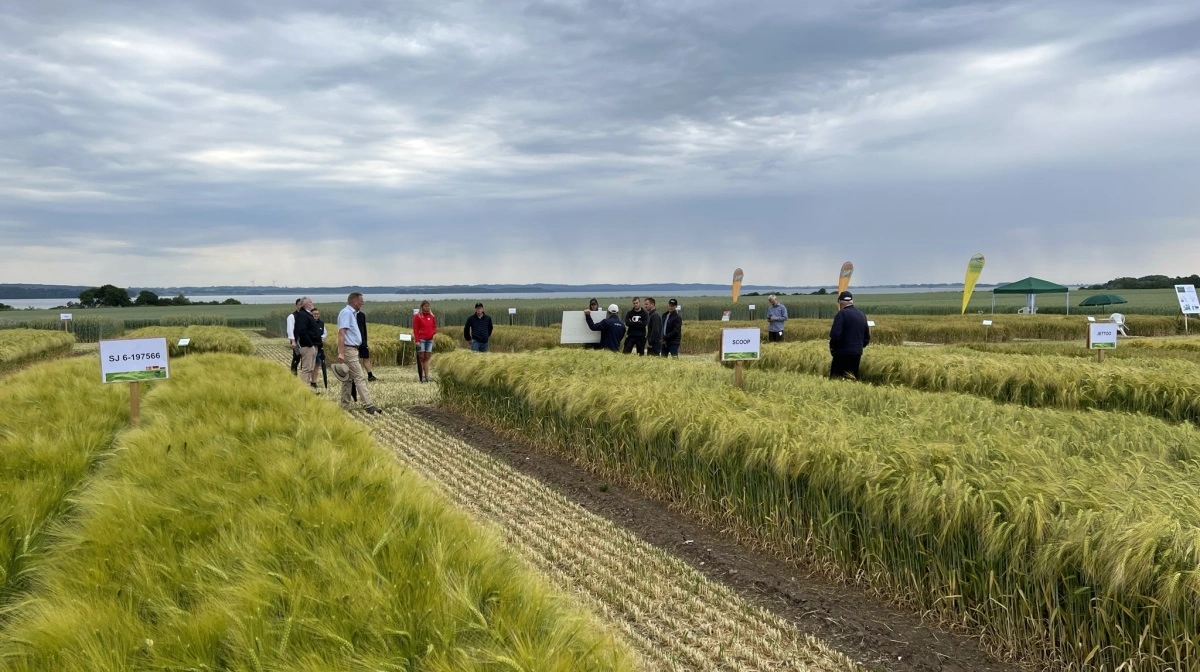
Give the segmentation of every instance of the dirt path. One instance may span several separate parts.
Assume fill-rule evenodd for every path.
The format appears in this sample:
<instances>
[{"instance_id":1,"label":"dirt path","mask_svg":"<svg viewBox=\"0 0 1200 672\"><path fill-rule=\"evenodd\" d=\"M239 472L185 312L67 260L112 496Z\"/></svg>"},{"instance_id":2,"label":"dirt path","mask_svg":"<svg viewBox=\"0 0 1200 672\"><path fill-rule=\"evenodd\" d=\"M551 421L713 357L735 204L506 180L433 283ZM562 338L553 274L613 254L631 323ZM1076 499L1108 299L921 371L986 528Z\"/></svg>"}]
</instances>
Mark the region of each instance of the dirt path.
<instances>
[{"instance_id":1,"label":"dirt path","mask_svg":"<svg viewBox=\"0 0 1200 672\"><path fill-rule=\"evenodd\" d=\"M855 670L846 653L866 669L1007 671L1015 668L991 661L971 640L934 631L909 614L897 613L856 591L809 578L771 556L741 548L723 536L627 489L604 483L561 459L553 458L433 406L437 398L437 385L417 383L413 369L381 368L381 381L370 388L387 411L381 416L354 415L371 427L377 439L417 472L438 485L452 501L498 531L513 550L567 593L573 594L622 633L651 670ZM291 355L280 342L253 336L259 355L288 364ZM331 389L320 394L335 400L338 384L331 380Z\"/></svg>"}]
</instances>

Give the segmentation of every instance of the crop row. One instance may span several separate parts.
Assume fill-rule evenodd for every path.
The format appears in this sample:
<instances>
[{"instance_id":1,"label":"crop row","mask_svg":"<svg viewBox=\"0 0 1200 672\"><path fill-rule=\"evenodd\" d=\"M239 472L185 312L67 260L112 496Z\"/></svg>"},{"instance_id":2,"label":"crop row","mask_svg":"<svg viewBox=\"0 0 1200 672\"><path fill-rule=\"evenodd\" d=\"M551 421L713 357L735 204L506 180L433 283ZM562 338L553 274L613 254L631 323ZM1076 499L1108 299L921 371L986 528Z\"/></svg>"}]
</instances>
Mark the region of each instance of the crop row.
<instances>
[{"instance_id":1,"label":"crop row","mask_svg":"<svg viewBox=\"0 0 1200 672\"><path fill-rule=\"evenodd\" d=\"M247 335L236 329L218 326L179 326L175 327L146 327L126 333L123 338L151 338L162 337L167 339L170 357L177 357L189 353L205 353L254 354L254 347ZM177 343L183 338L189 339L189 344L183 348Z\"/></svg>"},{"instance_id":2,"label":"crop row","mask_svg":"<svg viewBox=\"0 0 1200 672\"><path fill-rule=\"evenodd\" d=\"M501 549L493 536L450 508L430 487L381 451L362 428L334 406L312 396L276 364L230 355L204 355L180 360L171 380L153 385L144 401L141 426L118 437L117 446L80 491L70 496L72 515L32 565L17 568L28 579L29 593L7 596L0 651L5 670L186 669L417 669L440 670L542 669L551 671L631 669L630 657L609 632L573 609ZM116 397L121 386L100 386L94 362L76 360L24 373L45 387L64 390L61 398L123 422L119 409L89 403L92 389ZM16 472L54 473L62 462L106 444L102 436L67 448L4 451ZM55 419L22 432L45 432L47 447L80 430L63 421L82 410L58 407ZM6 480L5 489L18 492L22 485ZM11 501L0 519L13 520Z\"/></svg>"},{"instance_id":3,"label":"crop row","mask_svg":"<svg viewBox=\"0 0 1200 672\"><path fill-rule=\"evenodd\" d=\"M961 348L910 348L890 346L871 346L861 362L860 377L863 381L885 385L900 385L933 392L962 392L1001 402L1030 406L1069 409L1099 409L1142 413L1175 422L1200 422L1200 368L1188 362L1157 363L1152 360L1098 362L1064 357L1014 354L1002 356ZM828 376L831 358L825 344L802 343L765 347L757 368Z\"/></svg>"},{"instance_id":4,"label":"crop row","mask_svg":"<svg viewBox=\"0 0 1200 672\"><path fill-rule=\"evenodd\" d=\"M878 387L775 372L751 372L744 391L732 389L729 372L710 363L651 360L631 369L619 356L560 350L483 358L455 352L435 360L446 404L476 418L519 432L609 476L631 482L784 553L823 559L944 617L979 627L990 641L1029 658L1093 669L1192 669L1200 651L1200 466L1200 430L1131 414L1069 412L999 405L972 396Z\"/></svg>"},{"instance_id":5,"label":"crop row","mask_svg":"<svg viewBox=\"0 0 1200 672\"><path fill-rule=\"evenodd\" d=\"M13 370L32 362L62 356L70 353L75 342L75 338L71 334L63 332L50 332L27 329L14 329L12 330L0 330L0 374Z\"/></svg>"}]
</instances>

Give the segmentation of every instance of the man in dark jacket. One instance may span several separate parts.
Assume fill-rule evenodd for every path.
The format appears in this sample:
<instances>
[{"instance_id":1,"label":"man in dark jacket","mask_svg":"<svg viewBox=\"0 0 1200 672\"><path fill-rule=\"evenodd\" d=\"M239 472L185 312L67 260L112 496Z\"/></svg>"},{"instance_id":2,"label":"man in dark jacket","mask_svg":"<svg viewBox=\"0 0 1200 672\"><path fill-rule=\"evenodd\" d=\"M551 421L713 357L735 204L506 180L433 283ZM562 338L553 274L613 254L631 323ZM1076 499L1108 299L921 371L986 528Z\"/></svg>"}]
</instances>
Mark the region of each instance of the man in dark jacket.
<instances>
[{"instance_id":1,"label":"man in dark jacket","mask_svg":"<svg viewBox=\"0 0 1200 672\"><path fill-rule=\"evenodd\" d=\"M621 340L625 333L626 328L619 315L619 307L615 304L611 304L608 309L607 317L598 324L593 321L590 309L585 311L585 318L591 330L601 332L600 349L605 349L615 352L619 352L621 345Z\"/></svg>"},{"instance_id":2,"label":"man in dark jacket","mask_svg":"<svg viewBox=\"0 0 1200 672\"><path fill-rule=\"evenodd\" d=\"M858 378L860 363L864 348L870 344L870 332L866 316L853 305L853 296L849 291L843 291L838 295L839 310L834 319L830 334L830 350L832 357L830 378Z\"/></svg>"},{"instance_id":3,"label":"man in dark jacket","mask_svg":"<svg viewBox=\"0 0 1200 672\"><path fill-rule=\"evenodd\" d=\"M597 298L591 298L586 311L599 312L601 309ZM583 343L583 349L588 350L586 349L596 350L600 349L600 345L597 343Z\"/></svg>"},{"instance_id":4,"label":"man in dark jacket","mask_svg":"<svg viewBox=\"0 0 1200 672\"><path fill-rule=\"evenodd\" d=\"M662 349L663 329L662 315L656 313L656 302L654 298L647 297L644 302L647 312L647 341L646 346L648 351L651 356L659 356Z\"/></svg>"},{"instance_id":5,"label":"man in dark jacket","mask_svg":"<svg viewBox=\"0 0 1200 672\"><path fill-rule=\"evenodd\" d=\"M312 314L313 306L311 298L304 297L301 309L296 314L294 333L301 357L299 376L301 380L308 384L313 388L317 387L313 379L313 375L319 346L322 341L322 329Z\"/></svg>"},{"instance_id":6,"label":"man in dark jacket","mask_svg":"<svg viewBox=\"0 0 1200 672\"><path fill-rule=\"evenodd\" d=\"M484 313L483 303L475 303L475 313L467 318L463 331L464 339L470 343L471 352L489 352L489 340L493 330L492 318Z\"/></svg>"},{"instance_id":7,"label":"man in dark jacket","mask_svg":"<svg viewBox=\"0 0 1200 672\"><path fill-rule=\"evenodd\" d=\"M682 318L677 308L679 303L673 298L668 301L668 312L664 314L662 319L663 345L661 353L663 357L671 356L678 357L682 334Z\"/></svg>"},{"instance_id":8,"label":"man in dark jacket","mask_svg":"<svg viewBox=\"0 0 1200 672\"><path fill-rule=\"evenodd\" d=\"M648 323L647 311L642 308L638 297L633 297L632 302L632 309L626 313L625 319L626 333L623 350L624 354L630 354L635 347L639 356L644 356L647 339L646 335Z\"/></svg>"}]
</instances>

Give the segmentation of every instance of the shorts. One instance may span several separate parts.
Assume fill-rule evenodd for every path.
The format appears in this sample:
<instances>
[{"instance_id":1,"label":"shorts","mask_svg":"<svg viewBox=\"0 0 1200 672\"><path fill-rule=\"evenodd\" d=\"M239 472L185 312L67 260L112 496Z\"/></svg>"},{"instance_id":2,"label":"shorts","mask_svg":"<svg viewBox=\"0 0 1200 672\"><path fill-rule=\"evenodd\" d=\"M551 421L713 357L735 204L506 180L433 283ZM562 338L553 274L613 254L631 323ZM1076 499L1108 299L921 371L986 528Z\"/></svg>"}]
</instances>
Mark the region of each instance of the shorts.
<instances>
[{"instance_id":1,"label":"shorts","mask_svg":"<svg viewBox=\"0 0 1200 672\"><path fill-rule=\"evenodd\" d=\"M363 344L358 346L359 358L362 359L370 359L369 345Z\"/></svg>"},{"instance_id":2,"label":"shorts","mask_svg":"<svg viewBox=\"0 0 1200 672\"><path fill-rule=\"evenodd\" d=\"M417 341L417 345L416 352L426 352L431 353L433 350L433 339L423 340Z\"/></svg>"}]
</instances>

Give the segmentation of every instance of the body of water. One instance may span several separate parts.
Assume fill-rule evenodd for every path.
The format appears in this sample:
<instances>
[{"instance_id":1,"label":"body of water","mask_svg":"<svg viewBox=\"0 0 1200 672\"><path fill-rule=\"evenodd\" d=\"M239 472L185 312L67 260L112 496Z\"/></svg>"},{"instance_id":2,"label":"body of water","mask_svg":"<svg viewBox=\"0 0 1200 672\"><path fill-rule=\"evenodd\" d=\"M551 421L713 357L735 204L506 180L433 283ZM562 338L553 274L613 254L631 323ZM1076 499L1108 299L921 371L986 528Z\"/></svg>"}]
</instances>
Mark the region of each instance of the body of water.
<instances>
[{"instance_id":1,"label":"body of water","mask_svg":"<svg viewBox=\"0 0 1200 672\"><path fill-rule=\"evenodd\" d=\"M364 294L366 302L418 302L425 299L435 302L441 300L478 300L484 302L509 299L588 298L600 295L595 292L566 292L457 294ZM298 296L291 294L256 294L252 295L188 295L189 299L196 301L222 301L233 298L245 304L292 304ZM76 301L77 297L56 299L0 299L0 303L5 303L19 309L49 309L64 305L69 301ZM936 287L922 288L884 287L857 287L852 290L866 294L888 294L955 291L954 288ZM712 290L693 290L671 293L660 293L660 303L670 297L699 296L711 296L718 295ZM316 294L311 297L316 303L323 304L344 302L346 294ZM786 288L787 293L817 291L816 287ZM978 286L977 291L986 293L991 287Z\"/></svg>"}]
</instances>

